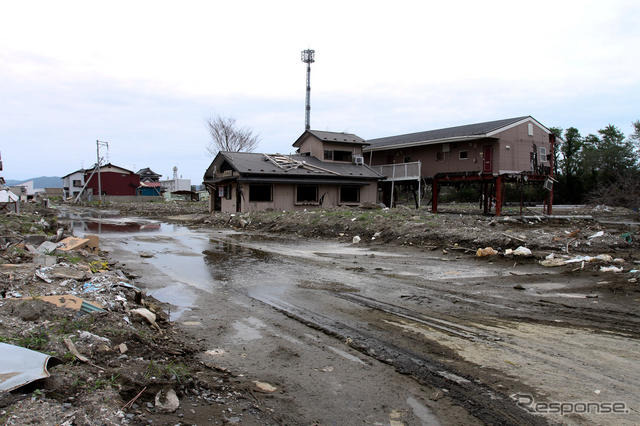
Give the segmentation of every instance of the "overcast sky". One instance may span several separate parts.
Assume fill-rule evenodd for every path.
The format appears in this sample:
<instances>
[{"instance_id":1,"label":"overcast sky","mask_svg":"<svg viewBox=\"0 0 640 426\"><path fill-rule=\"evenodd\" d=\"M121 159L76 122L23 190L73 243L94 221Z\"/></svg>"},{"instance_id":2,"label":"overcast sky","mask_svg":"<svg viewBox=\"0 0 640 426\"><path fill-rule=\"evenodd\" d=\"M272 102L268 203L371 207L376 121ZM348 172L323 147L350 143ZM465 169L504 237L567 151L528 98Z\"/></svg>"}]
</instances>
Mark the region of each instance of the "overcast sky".
<instances>
[{"instance_id":1,"label":"overcast sky","mask_svg":"<svg viewBox=\"0 0 640 426\"><path fill-rule=\"evenodd\" d=\"M215 114L235 117L239 125L248 126L260 135L259 151L287 153L304 128L305 65L299 60L301 49L316 49L316 62L312 65L311 128L353 132L366 139L525 115L531 115L547 126L576 127L585 135L612 123L629 135L632 121L640 119L640 1L413 1L234 1L4 1L0 7L0 147L6 179L23 179L44 175L63 175L96 162L95 139L110 141L108 159L115 164L136 170L147 166L167 178L173 166L194 184L199 183L211 159L206 150L209 138L204 121Z\"/></svg>"}]
</instances>

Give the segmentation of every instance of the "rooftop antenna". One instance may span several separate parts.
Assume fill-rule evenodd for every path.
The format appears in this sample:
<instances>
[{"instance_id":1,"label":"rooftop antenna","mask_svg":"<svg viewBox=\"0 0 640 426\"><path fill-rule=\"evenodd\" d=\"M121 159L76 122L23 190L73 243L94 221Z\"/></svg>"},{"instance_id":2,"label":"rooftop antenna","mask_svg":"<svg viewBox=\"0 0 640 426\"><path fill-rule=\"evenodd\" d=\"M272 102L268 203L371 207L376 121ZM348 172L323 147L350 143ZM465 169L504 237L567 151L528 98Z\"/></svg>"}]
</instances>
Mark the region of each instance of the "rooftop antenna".
<instances>
[{"instance_id":1,"label":"rooftop antenna","mask_svg":"<svg viewBox=\"0 0 640 426\"><path fill-rule=\"evenodd\" d=\"M311 69L310 64L314 62L315 51L310 49L301 51L301 61L307 64L306 85L306 95L305 118L305 130L310 130L310 89L310 73Z\"/></svg>"}]
</instances>

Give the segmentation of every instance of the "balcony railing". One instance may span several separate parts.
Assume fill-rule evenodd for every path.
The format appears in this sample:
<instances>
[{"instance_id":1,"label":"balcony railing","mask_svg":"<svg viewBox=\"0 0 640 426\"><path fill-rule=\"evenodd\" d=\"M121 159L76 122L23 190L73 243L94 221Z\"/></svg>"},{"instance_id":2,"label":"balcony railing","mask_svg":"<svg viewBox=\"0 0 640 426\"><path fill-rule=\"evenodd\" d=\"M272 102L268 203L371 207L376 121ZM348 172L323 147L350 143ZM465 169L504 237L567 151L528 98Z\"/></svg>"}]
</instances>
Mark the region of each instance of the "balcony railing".
<instances>
[{"instance_id":1,"label":"balcony railing","mask_svg":"<svg viewBox=\"0 0 640 426\"><path fill-rule=\"evenodd\" d=\"M418 180L421 176L421 161L416 162L400 163L393 164L377 165L369 166L374 170L383 175L389 180L397 181L402 180Z\"/></svg>"}]
</instances>

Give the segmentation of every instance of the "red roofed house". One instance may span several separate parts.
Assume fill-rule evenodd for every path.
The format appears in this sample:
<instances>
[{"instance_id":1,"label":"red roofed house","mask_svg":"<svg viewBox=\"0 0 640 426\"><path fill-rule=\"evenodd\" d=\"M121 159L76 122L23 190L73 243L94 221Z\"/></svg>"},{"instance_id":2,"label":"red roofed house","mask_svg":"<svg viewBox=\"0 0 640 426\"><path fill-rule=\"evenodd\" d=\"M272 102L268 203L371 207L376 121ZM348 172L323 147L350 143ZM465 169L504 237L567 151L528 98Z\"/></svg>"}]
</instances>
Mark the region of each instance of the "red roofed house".
<instances>
[{"instance_id":1,"label":"red roofed house","mask_svg":"<svg viewBox=\"0 0 640 426\"><path fill-rule=\"evenodd\" d=\"M85 180L87 183L87 190L91 189L91 193L95 196L99 196L98 185L99 187L98 176L100 173L100 183L102 195L131 196L135 196L140 185L140 176L132 171L109 163L100 167L99 172L92 173L93 168L85 172Z\"/></svg>"}]
</instances>

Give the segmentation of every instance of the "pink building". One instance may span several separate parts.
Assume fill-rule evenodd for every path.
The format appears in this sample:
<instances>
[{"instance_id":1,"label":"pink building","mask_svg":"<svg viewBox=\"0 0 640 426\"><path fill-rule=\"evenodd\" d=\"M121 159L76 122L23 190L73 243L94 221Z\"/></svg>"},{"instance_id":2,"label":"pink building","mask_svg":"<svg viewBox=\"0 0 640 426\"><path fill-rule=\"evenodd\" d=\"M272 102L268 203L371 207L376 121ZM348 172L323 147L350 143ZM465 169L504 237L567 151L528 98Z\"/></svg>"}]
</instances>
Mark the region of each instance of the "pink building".
<instances>
[{"instance_id":1,"label":"pink building","mask_svg":"<svg viewBox=\"0 0 640 426\"><path fill-rule=\"evenodd\" d=\"M505 182L533 183L549 181L552 185L554 136L549 129L530 116L512 118L368 140L369 145L362 149L367 163L387 177L383 186L388 205L392 202L388 190L397 182L415 181L432 185L432 210L437 211L438 190L440 185L456 182L478 182L481 186L485 201L484 210L488 213L491 198L496 200L496 214L500 215ZM551 188L547 202L550 214L553 193Z\"/></svg>"}]
</instances>

